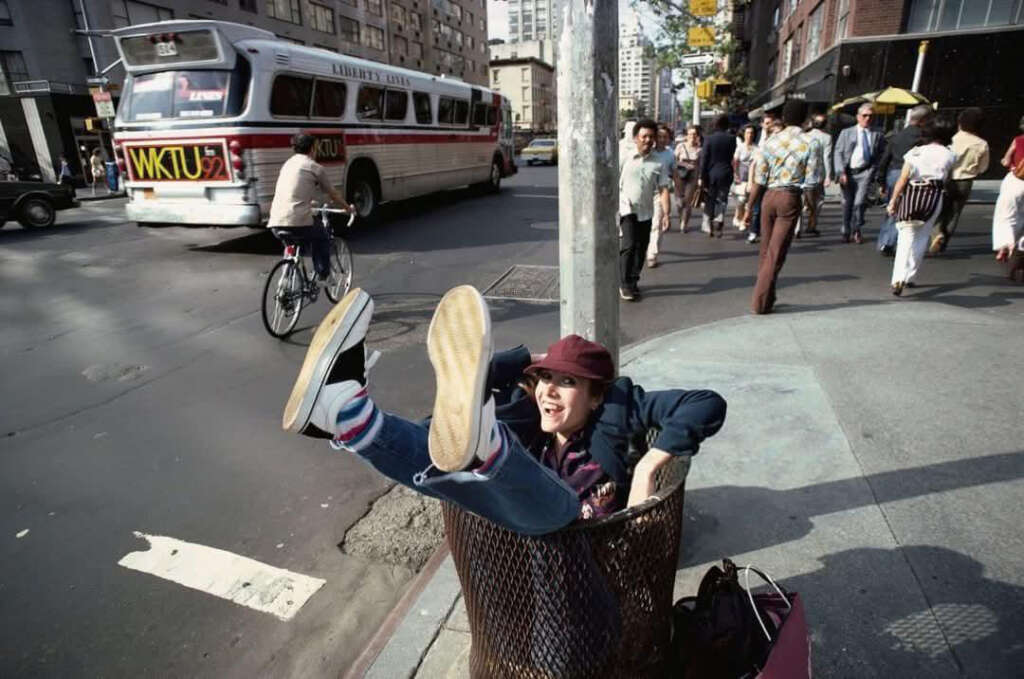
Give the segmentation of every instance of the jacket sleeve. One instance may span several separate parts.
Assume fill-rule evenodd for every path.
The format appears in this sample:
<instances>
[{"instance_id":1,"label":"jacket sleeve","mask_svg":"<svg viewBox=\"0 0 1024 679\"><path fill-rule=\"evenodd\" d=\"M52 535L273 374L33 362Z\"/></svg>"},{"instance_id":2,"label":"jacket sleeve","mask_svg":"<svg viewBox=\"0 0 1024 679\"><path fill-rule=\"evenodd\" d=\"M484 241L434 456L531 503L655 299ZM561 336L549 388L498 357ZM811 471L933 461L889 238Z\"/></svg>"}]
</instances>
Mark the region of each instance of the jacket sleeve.
<instances>
[{"instance_id":1,"label":"jacket sleeve","mask_svg":"<svg viewBox=\"0 0 1024 679\"><path fill-rule=\"evenodd\" d=\"M523 344L513 348L494 353L491 360L488 384L492 390L503 390L515 387L523 372L531 364L531 356L529 351Z\"/></svg>"},{"instance_id":2,"label":"jacket sleeve","mask_svg":"<svg viewBox=\"0 0 1024 679\"><path fill-rule=\"evenodd\" d=\"M878 165L876 176L879 182L885 183L889 167L892 162L892 145L888 143L883 151L881 159Z\"/></svg>"},{"instance_id":3,"label":"jacket sleeve","mask_svg":"<svg viewBox=\"0 0 1024 679\"><path fill-rule=\"evenodd\" d=\"M847 136L846 129L843 129L838 136L834 146L834 155L833 160L835 173L837 177L845 172L846 168L845 148L847 144L846 139Z\"/></svg>"},{"instance_id":4,"label":"jacket sleeve","mask_svg":"<svg viewBox=\"0 0 1024 679\"><path fill-rule=\"evenodd\" d=\"M646 392L641 386L633 385L632 390L633 407L630 413L630 428L636 432L656 428L661 430L652 447L677 455L690 455L698 453L701 441L718 432L723 425L726 413L726 401L716 392L709 390L670 390Z\"/></svg>"}]
</instances>

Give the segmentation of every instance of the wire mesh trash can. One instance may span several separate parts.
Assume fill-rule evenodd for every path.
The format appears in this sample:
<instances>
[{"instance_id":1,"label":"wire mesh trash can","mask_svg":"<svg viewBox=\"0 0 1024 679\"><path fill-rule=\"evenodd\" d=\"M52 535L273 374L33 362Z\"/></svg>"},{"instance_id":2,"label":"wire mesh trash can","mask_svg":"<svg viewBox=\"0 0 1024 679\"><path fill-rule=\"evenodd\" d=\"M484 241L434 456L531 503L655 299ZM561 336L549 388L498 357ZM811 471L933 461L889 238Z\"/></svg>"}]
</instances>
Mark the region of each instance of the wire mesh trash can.
<instances>
[{"instance_id":1,"label":"wire mesh trash can","mask_svg":"<svg viewBox=\"0 0 1024 679\"><path fill-rule=\"evenodd\" d=\"M664 678L669 655L673 587L681 536L685 480L690 457L676 457L663 467L656 479L656 495L637 506L597 520L578 521L557 532L538 536L520 535L449 503L443 503L443 516L449 545L461 584L471 631L470 675L473 679Z\"/></svg>"}]
</instances>

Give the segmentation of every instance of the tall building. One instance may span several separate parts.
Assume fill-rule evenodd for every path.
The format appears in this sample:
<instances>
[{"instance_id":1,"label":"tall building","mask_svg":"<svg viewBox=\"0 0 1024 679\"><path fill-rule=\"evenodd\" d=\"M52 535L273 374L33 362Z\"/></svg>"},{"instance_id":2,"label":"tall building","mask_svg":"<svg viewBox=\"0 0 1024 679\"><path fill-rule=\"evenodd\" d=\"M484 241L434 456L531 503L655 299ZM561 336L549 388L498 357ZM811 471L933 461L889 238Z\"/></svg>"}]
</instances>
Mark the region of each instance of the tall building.
<instances>
[{"instance_id":1,"label":"tall building","mask_svg":"<svg viewBox=\"0 0 1024 679\"><path fill-rule=\"evenodd\" d=\"M985 110L983 133L993 149L1005 148L1015 133L1021 112L1019 64L1024 63L1024 0L753 0L749 2L734 2L733 37L746 70L758 87L751 104L759 110L779 108L787 97L806 99L814 109L823 110L837 101L890 86L911 88L921 41L928 40L919 91L940 106L939 113L951 119L964 107L979 106ZM886 111L879 122L892 126L901 117ZM996 177L1003 169L991 162L988 177Z\"/></svg>"},{"instance_id":2,"label":"tall building","mask_svg":"<svg viewBox=\"0 0 1024 679\"><path fill-rule=\"evenodd\" d=\"M58 153L66 153L77 175L81 173L76 149L109 146L109 134L87 130L84 120L95 114L86 79L116 62L118 57L112 39L69 37L74 28L109 29L170 19L214 19L246 24L269 30L284 40L484 85L488 82L488 61L486 0L145 0L0 0L0 147L8 148L18 167L37 168L42 177L51 178ZM115 98L125 72L117 65L108 72Z\"/></svg>"},{"instance_id":3,"label":"tall building","mask_svg":"<svg viewBox=\"0 0 1024 679\"><path fill-rule=\"evenodd\" d=\"M559 23L560 19L558 10L559 0L508 0L507 4L509 32L509 42L520 42L534 40L548 40L557 41L559 33Z\"/></svg>"},{"instance_id":4,"label":"tall building","mask_svg":"<svg viewBox=\"0 0 1024 679\"><path fill-rule=\"evenodd\" d=\"M657 72L655 84L655 104L653 115L655 121L670 124L674 124L678 108L675 89L674 89L671 69L663 68Z\"/></svg>"},{"instance_id":5,"label":"tall building","mask_svg":"<svg viewBox=\"0 0 1024 679\"><path fill-rule=\"evenodd\" d=\"M646 54L652 43L644 36L638 17L633 16L620 23L619 40L619 87L620 111L627 110L628 103L632 101L633 109L637 115L642 114L646 116L654 115L656 105L655 84L656 72L654 59Z\"/></svg>"},{"instance_id":6,"label":"tall building","mask_svg":"<svg viewBox=\"0 0 1024 679\"><path fill-rule=\"evenodd\" d=\"M536 58L557 68L557 60L555 52L555 40L542 39L529 41L513 42L503 42L490 45L490 59L512 59L530 57Z\"/></svg>"}]
</instances>

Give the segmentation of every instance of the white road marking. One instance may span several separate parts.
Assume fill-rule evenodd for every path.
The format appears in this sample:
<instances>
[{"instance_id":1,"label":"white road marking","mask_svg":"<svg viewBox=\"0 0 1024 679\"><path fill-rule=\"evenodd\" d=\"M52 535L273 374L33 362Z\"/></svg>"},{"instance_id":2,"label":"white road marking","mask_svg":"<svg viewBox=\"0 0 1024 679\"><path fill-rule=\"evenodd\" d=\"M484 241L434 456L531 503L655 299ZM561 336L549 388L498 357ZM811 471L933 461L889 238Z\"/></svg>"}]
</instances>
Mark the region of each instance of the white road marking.
<instances>
[{"instance_id":1,"label":"white road marking","mask_svg":"<svg viewBox=\"0 0 1024 679\"><path fill-rule=\"evenodd\" d=\"M533 198L541 198L558 199L558 195L540 194L534 194L516 193L511 195L514 197Z\"/></svg>"},{"instance_id":2,"label":"white road marking","mask_svg":"<svg viewBox=\"0 0 1024 679\"><path fill-rule=\"evenodd\" d=\"M324 584L324 580L288 571L219 549L186 542L164 536L151 535L135 532L135 536L149 541L150 550L129 553L118 562L121 566L160 577L259 611L272 614L281 620L290 620L311 596Z\"/></svg>"},{"instance_id":3,"label":"white road marking","mask_svg":"<svg viewBox=\"0 0 1024 679\"><path fill-rule=\"evenodd\" d=\"M30 532L29 529L23 529L16 534L16 539L20 539L24 537Z\"/></svg>"}]
</instances>

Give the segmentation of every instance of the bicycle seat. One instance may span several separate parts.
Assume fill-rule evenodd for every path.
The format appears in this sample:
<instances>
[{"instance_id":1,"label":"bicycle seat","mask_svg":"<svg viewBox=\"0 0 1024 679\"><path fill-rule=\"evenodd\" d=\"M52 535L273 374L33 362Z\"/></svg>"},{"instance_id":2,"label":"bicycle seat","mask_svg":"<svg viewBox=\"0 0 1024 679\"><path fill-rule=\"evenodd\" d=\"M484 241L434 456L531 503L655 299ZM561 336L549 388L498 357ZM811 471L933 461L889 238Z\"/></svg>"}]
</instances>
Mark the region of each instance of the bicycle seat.
<instances>
[{"instance_id":1,"label":"bicycle seat","mask_svg":"<svg viewBox=\"0 0 1024 679\"><path fill-rule=\"evenodd\" d=\"M285 245L296 245L300 246L304 243L305 239L301 237L298 237L290 233L288 229L282 228L272 228L271 231L274 236Z\"/></svg>"}]
</instances>

